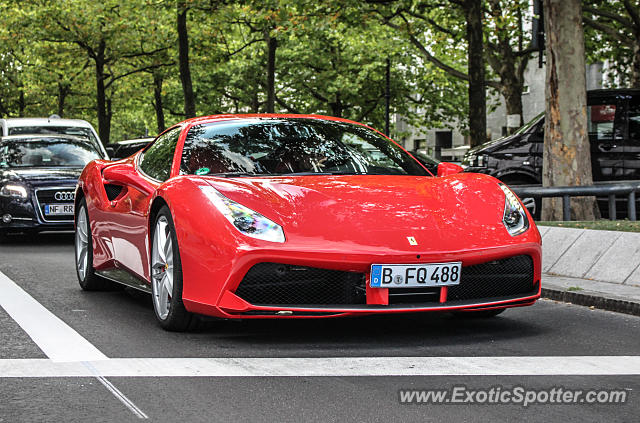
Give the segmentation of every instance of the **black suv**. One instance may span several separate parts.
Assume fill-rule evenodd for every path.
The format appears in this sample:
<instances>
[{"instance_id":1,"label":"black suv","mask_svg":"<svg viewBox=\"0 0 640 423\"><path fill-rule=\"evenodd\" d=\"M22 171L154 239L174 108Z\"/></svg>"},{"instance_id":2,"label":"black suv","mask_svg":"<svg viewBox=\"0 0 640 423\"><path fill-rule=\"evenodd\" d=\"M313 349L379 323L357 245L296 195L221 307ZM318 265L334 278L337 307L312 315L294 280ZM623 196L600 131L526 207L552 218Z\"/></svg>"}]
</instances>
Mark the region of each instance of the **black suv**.
<instances>
[{"instance_id":1,"label":"black suv","mask_svg":"<svg viewBox=\"0 0 640 423\"><path fill-rule=\"evenodd\" d=\"M630 89L589 90L587 96L588 132L590 143L593 179L595 183L617 181L640 180L640 90ZM489 142L469 150L463 159L462 164L467 172L477 172L491 174L509 185L540 185L542 181L544 126L544 112L512 135ZM539 209L539 204L535 204L532 199L522 199L534 215Z\"/></svg>"}]
</instances>

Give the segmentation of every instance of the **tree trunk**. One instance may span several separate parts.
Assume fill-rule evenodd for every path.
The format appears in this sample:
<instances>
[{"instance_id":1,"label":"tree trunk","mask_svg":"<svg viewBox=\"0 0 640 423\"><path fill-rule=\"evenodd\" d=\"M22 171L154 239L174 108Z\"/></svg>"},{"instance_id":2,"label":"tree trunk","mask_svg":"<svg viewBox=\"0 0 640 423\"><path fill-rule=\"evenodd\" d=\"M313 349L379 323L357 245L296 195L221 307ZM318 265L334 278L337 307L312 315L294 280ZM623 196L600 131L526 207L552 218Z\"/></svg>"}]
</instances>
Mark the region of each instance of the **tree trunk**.
<instances>
[{"instance_id":1,"label":"tree trunk","mask_svg":"<svg viewBox=\"0 0 640 423\"><path fill-rule=\"evenodd\" d=\"M107 97L106 100L106 120L107 124L106 126L107 130L105 139L109 140L110 138L110 128L112 116L112 102L111 98Z\"/></svg>"},{"instance_id":2,"label":"tree trunk","mask_svg":"<svg viewBox=\"0 0 640 423\"><path fill-rule=\"evenodd\" d=\"M58 81L58 96L57 113L62 119L64 116L64 112L66 97L68 96L70 89L69 85Z\"/></svg>"},{"instance_id":3,"label":"tree trunk","mask_svg":"<svg viewBox=\"0 0 640 423\"><path fill-rule=\"evenodd\" d=\"M265 40L267 44L267 79L266 83L267 95L266 107L265 109L266 113L275 113L275 76L276 60L277 38L271 37L267 29L265 32Z\"/></svg>"},{"instance_id":4,"label":"tree trunk","mask_svg":"<svg viewBox=\"0 0 640 423\"><path fill-rule=\"evenodd\" d=\"M640 88L640 38L636 36L633 46L633 51L632 68L630 86L632 88Z\"/></svg>"},{"instance_id":5,"label":"tree trunk","mask_svg":"<svg viewBox=\"0 0 640 423\"><path fill-rule=\"evenodd\" d=\"M183 90L184 102L184 112L186 118L190 118L195 117L196 112L195 101L195 97L193 91L189 60L189 43L187 27L187 15L188 9L184 1L178 1L177 10L177 25L178 39L179 61L179 72Z\"/></svg>"},{"instance_id":6,"label":"tree trunk","mask_svg":"<svg viewBox=\"0 0 640 423\"><path fill-rule=\"evenodd\" d=\"M330 107L332 111L332 116L337 117L343 117L343 113L344 109L341 99L340 93L338 91L335 96L335 101L330 103L329 104Z\"/></svg>"},{"instance_id":7,"label":"tree trunk","mask_svg":"<svg viewBox=\"0 0 640 423\"><path fill-rule=\"evenodd\" d=\"M106 46L104 40L101 40L95 57L96 85L96 103L98 123L98 131L102 144L109 144L110 128L110 120L107 115L105 83L105 77L104 73L105 59L104 55Z\"/></svg>"},{"instance_id":8,"label":"tree trunk","mask_svg":"<svg viewBox=\"0 0 640 423\"><path fill-rule=\"evenodd\" d=\"M469 118L470 140L471 147L484 143L486 140L486 100L485 77L484 56L483 51L482 0L467 0L464 6L466 18L466 23L468 46L468 64L469 86L468 90L469 98Z\"/></svg>"},{"instance_id":9,"label":"tree trunk","mask_svg":"<svg viewBox=\"0 0 640 423\"><path fill-rule=\"evenodd\" d=\"M25 113L26 104L24 91L21 87L19 91L18 108L18 116L20 117L24 117Z\"/></svg>"},{"instance_id":10,"label":"tree trunk","mask_svg":"<svg viewBox=\"0 0 640 423\"><path fill-rule=\"evenodd\" d=\"M154 92L154 107L156 115L157 127L157 135L164 131L165 127L165 120L163 108L162 90L163 80L162 76L157 72L153 72Z\"/></svg>"},{"instance_id":11,"label":"tree trunk","mask_svg":"<svg viewBox=\"0 0 640 423\"><path fill-rule=\"evenodd\" d=\"M504 98L505 98L506 110L507 115L520 115L518 128L523 125L523 109L522 100L523 82L522 80L518 81L514 79L508 83L503 85L501 92ZM510 133L515 131L518 127L506 128Z\"/></svg>"},{"instance_id":12,"label":"tree trunk","mask_svg":"<svg viewBox=\"0 0 640 423\"><path fill-rule=\"evenodd\" d=\"M251 99L251 109L252 113L259 113L259 109L260 105L258 94L258 89L256 89L253 93Z\"/></svg>"},{"instance_id":13,"label":"tree trunk","mask_svg":"<svg viewBox=\"0 0 640 423\"><path fill-rule=\"evenodd\" d=\"M587 132L585 55L581 5L580 0L544 0L544 6L546 41L546 108L543 171L543 186L569 186L592 185L592 175L589 143ZM571 209L574 220L594 220L595 200L591 198L572 199ZM543 200L542 220L562 220L562 203L560 198Z\"/></svg>"}]
</instances>

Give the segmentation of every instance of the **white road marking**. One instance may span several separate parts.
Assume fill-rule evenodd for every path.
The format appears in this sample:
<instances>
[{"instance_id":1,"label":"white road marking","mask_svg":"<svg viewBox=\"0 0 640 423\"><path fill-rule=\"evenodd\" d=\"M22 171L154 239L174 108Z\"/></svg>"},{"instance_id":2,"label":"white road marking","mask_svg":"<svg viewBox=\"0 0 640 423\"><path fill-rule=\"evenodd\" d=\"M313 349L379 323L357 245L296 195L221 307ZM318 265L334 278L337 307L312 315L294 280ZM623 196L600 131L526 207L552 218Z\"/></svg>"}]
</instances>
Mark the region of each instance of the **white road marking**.
<instances>
[{"instance_id":1,"label":"white road marking","mask_svg":"<svg viewBox=\"0 0 640 423\"><path fill-rule=\"evenodd\" d=\"M19 377L81 377L92 376L115 377L265 377L360 376L481 376L489 375L514 376L534 375L539 376L582 375L640 375L640 356L511 356L507 357L341 357L319 358L117 358L86 363L62 363L44 359L16 359L0 360L0 378Z\"/></svg>"},{"instance_id":2,"label":"white road marking","mask_svg":"<svg viewBox=\"0 0 640 423\"><path fill-rule=\"evenodd\" d=\"M139 418L145 419L149 417L102 375L100 375L94 367L95 363L109 361L108 357L77 332L52 313L0 271L0 305L9 315L31 338L46 355L49 359L41 361L56 365L72 363L76 365L82 365L88 373L87 376L93 376L133 413Z\"/></svg>"},{"instance_id":3,"label":"white road marking","mask_svg":"<svg viewBox=\"0 0 640 423\"><path fill-rule=\"evenodd\" d=\"M56 362L71 361L90 361L104 360L108 358L88 341L38 302L4 274L0 271L0 305L19 325L51 360Z\"/></svg>"}]
</instances>

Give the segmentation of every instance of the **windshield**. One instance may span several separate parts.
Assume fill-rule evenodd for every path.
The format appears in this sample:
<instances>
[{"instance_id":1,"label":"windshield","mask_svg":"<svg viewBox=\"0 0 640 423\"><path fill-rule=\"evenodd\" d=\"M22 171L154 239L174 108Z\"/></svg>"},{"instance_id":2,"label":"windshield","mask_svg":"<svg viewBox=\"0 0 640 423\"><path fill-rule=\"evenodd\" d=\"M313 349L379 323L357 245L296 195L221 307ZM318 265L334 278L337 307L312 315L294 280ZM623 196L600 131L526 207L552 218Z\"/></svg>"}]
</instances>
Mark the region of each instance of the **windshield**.
<instances>
[{"instance_id":1,"label":"windshield","mask_svg":"<svg viewBox=\"0 0 640 423\"><path fill-rule=\"evenodd\" d=\"M86 138L94 143L98 143L97 139L90 128L69 126L25 126L21 127L8 127L8 135L23 135L28 134L51 135L68 135Z\"/></svg>"},{"instance_id":2,"label":"windshield","mask_svg":"<svg viewBox=\"0 0 640 423\"><path fill-rule=\"evenodd\" d=\"M544 117L545 113L546 112L542 112L539 114L530 121L514 132L514 135L521 134L525 132L531 128L533 126L538 123L540 119Z\"/></svg>"},{"instance_id":3,"label":"windshield","mask_svg":"<svg viewBox=\"0 0 640 423\"><path fill-rule=\"evenodd\" d=\"M3 141L0 145L0 165L11 167L83 167L92 160L101 158L99 153L94 146L87 142L80 140L75 140L54 138L35 138L37 139Z\"/></svg>"},{"instance_id":4,"label":"windshield","mask_svg":"<svg viewBox=\"0 0 640 423\"><path fill-rule=\"evenodd\" d=\"M181 170L183 174L231 174L239 176L264 175L322 174L362 174L415 175L424 176L429 174L421 165L398 146L378 133L359 125L323 120L295 118L291 119L258 119L206 124L194 126L187 135L183 151Z\"/></svg>"}]
</instances>

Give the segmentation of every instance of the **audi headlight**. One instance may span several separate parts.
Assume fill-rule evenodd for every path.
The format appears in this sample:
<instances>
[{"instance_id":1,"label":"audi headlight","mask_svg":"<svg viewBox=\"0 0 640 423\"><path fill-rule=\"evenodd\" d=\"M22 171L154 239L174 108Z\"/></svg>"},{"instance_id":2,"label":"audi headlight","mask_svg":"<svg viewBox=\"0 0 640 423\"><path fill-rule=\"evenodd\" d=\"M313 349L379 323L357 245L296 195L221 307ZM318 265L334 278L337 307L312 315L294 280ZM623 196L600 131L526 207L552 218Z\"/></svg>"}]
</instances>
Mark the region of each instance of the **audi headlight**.
<instances>
[{"instance_id":1,"label":"audi headlight","mask_svg":"<svg viewBox=\"0 0 640 423\"><path fill-rule=\"evenodd\" d=\"M25 186L18 184L4 184L0 189L0 196L15 198L26 199L27 197L27 190Z\"/></svg>"},{"instance_id":2,"label":"audi headlight","mask_svg":"<svg viewBox=\"0 0 640 423\"><path fill-rule=\"evenodd\" d=\"M504 184L500 183L499 186L505 194L505 205L503 217L503 222L506 228L511 235L514 236L518 235L526 231L529 227L527 215L521 203L515 194Z\"/></svg>"},{"instance_id":3,"label":"audi headlight","mask_svg":"<svg viewBox=\"0 0 640 423\"><path fill-rule=\"evenodd\" d=\"M199 187L202 191L214 205L227 219L235 228L245 235L255 238L267 241L285 243L285 236L282 227L259 213L232 200L224 196L214 188L209 186Z\"/></svg>"}]
</instances>

